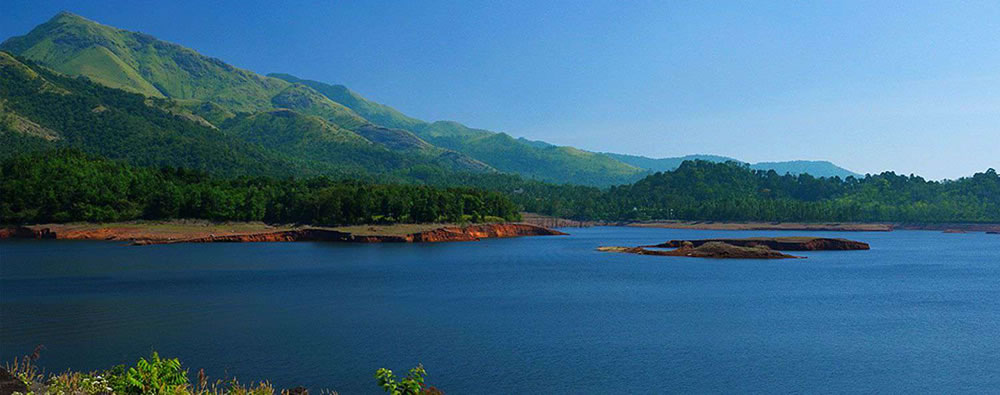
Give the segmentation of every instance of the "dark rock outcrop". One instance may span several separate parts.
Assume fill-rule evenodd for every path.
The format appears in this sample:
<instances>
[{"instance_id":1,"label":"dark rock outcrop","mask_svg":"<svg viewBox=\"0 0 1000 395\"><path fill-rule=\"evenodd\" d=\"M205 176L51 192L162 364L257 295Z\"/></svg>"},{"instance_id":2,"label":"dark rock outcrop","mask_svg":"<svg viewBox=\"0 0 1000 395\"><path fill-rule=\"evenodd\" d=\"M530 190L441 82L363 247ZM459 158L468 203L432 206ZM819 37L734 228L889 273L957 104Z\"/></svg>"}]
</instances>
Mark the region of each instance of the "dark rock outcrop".
<instances>
[{"instance_id":1,"label":"dark rock outcrop","mask_svg":"<svg viewBox=\"0 0 1000 395\"><path fill-rule=\"evenodd\" d=\"M597 251L630 253L640 255L673 256L730 259L773 259L804 258L799 256L788 255L771 249L765 246L744 247L718 242L708 242L695 247L689 242L674 250L652 250L641 247L599 247Z\"/></svg>"},{"instance_id":2,"label":"dark rock outcrop","mask_svg":"<svg viewBox=\"0 0 1000 395\"><path fill-rule=\"evenodd\" d=\"M47 228L36 229L27 227L19 226L21 227L12 227L0 228L0 239L11 238L49 239L53 239L56 238L56 234Z\"/></svg>"},{"instance_id":3,"label":"dark rock outcrop","mask_svg":"<svg viewBox=\"0 0 1000 395\"><path fill-rule=\"evenodd\" d=\"M0 395L8 395L15 392L24 393L28 392L27 386L19 379L10 373L7 369L0 367Z\"/></svg>"},{"instance_id":4,"label":"dark rock outcrop","mask_svg":"<svg viewBox=\"0 0 1000 395\"><path fill-rule=\"evenodd\" d=\"M698 247L707 243L717 242L740 247L757 247L764 246L773 250L794 251L839 250L869 250L870 246L866 243L839 238L795 237L753 237L755 238L721 239L679 240L673 240L659 244L644 247L667 248L681 248L685 243L689 243L694 247Z\"/></svg>"}]
</instances>

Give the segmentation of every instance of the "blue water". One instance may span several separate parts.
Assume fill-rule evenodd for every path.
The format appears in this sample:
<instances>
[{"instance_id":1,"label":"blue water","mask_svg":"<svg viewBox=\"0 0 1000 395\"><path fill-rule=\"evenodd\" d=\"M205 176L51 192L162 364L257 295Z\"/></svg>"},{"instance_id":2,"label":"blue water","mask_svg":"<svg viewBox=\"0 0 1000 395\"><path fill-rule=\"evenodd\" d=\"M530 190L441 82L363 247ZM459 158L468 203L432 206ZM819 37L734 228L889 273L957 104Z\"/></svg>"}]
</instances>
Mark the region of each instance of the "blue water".
<instances>
[{"instance_id":1,"label":"blue water","mask_svg":"<svg viewBox=\"0 0 1000 395\"><path fill-rule=\"evenodd\" d=\"M884 233L807 233L869 241L871 251L805 252L806 260L707 260L594 252L595 246L647 244L677 238L804 234L800 232L740 232L618 228L567 229L570 237L541 237L434 244L223 243L129 247L115 242L9 241L0 242L0 359L8 361L42 343L46 348L38 362L49 371L101 369L133 361L155 349L163 355L179 357L192 372L203 367L211 378L236 377L245 382L268 379L280 387L328 388L344 394L380 393L372 376L379 366L402 372L422 361L429 373L429 382L451 393L868 392L992 392L1000 388L1000 236L912 231Z\"/></svg>"}]
</instances>

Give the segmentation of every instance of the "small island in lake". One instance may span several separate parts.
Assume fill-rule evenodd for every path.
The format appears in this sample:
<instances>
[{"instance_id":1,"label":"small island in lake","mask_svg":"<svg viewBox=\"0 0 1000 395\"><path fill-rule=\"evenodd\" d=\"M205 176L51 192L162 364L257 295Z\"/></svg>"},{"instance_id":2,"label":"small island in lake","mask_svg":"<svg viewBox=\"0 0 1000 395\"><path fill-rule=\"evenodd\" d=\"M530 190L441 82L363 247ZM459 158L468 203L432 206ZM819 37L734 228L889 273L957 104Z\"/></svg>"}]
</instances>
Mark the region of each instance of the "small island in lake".
<instances>
[{"instance_id":1,"label":"small island in lake","mask_svg":"<svg viewBox=\"0 0 1000 395\"><path fill-rule=\"evenodd\" d=\"M615 247L611 246L599 247L597 251L629 253L643 255L699 257L706 258L765 259L805 258L778 252L782 251L851 250L867 250L871 248L867 243L839 238L799 237L753 237L751 238L686 240L673 240L660 244L635 247ZM675 248L672 250L655 250L650 248Z\"/></svg>"}]
</instances>

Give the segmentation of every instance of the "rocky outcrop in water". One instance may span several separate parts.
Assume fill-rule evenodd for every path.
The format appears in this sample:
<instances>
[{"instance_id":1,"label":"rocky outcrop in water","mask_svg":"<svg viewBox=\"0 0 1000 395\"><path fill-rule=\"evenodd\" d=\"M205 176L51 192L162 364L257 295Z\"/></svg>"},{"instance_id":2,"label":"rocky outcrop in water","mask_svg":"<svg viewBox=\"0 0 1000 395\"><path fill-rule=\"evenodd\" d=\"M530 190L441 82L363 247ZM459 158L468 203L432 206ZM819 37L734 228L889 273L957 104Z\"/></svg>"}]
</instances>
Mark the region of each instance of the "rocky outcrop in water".
<instances>
[{"instance_id":1,"label":"rocky outcrop in water","mask_svg":"<svg viewBox=\"0 0 1000 395\"><path fill-rule=\"evenodd\" d=\"M838 238L800 237L775 237L771 238L759 237L752 238L716 239L684 240L673 240L659 244L644 247L667 248L679 248L689 242L693 247L698 247L707 243L717 242L740 247L767 247L773 250L796 251L839 250L870 250L869 244L862 242Z\"/></svg>"},{"instance_id":2,"label":"rocky outcrop in water","mask_svg":"<svg viewBox=\"0 0 1000 395\"><path fill-rule=\"evenodd\" d=\"M691 243L687 243L674 250L653 250L642 247L599 247L597 251L628 253L642 255L667 256L731 259L774 259L803 258L798 256L788 255L771 249L765 246L744 247L718 242L708 242L695 247Z\"/></svg>"}]
</instances>

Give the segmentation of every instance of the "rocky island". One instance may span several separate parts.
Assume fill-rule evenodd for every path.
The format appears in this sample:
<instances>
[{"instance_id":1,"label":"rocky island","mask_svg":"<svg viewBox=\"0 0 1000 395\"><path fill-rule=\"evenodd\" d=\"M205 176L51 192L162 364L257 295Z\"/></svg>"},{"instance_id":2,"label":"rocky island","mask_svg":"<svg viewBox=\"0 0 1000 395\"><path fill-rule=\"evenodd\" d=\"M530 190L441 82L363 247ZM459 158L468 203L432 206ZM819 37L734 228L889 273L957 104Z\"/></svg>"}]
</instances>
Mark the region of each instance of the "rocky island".
<instances>
[{"instance_id":1,"label":"rocky island","mask_svg":"<svg viewBox=\"0 0 1000 395\"><path fill-rule=\"evenodd\" d=\"M742 247L767 247L773 250L794 251L839 250L867 250L871 248L867 243L840 238L802 237L751 237L749 238L729 238L686 240L673 240L663 243L643 247L666 248L680 248L686 243L691 243L695 248L707 243L717 242Z\"/></svg>"},{"instance_id":2,"label":"rocky island","mask_svg":"<svg viewBox=\"0 0 1000 395\"><path fill-rule=\"evenodd\" d=\"M867 243L839 238L795 237L755 237L751 238L717 239L683 240L672 240L661 244L633 247L599 247L597 251L628 253L643 255L697 257L706 258L765 259L805 258L782 253L778 251L853 250L867 250L871 248ZM666 248L675 248L672 250L661 250Z\"/></svg>"}]
</instances>

